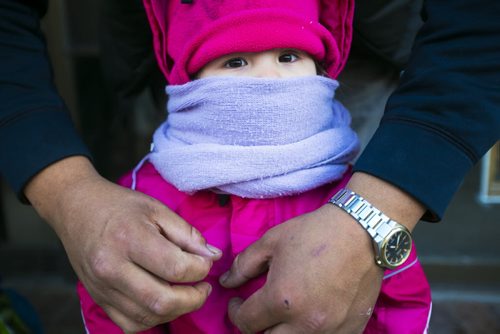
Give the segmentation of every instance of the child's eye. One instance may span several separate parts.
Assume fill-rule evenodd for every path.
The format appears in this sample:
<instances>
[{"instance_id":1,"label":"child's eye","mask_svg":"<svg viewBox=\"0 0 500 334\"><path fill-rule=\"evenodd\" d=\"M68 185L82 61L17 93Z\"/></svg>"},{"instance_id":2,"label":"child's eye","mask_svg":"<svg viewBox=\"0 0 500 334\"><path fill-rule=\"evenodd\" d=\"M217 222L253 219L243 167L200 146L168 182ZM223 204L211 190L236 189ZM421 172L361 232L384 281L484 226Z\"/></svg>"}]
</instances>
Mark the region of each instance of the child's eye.
<instances>
[{"instance_id":1,"label":"child's eye","mask_svg":"<svg viewBox=\"0 0 500 334\"><path fill-rule=\"evenodd\" d=\"M245 59L241 58L233 58L228 60L224 63L224 67L227 68L237 68L242 67L248 65L247 61Z\"/></svg>"},{"instance_id":2,"label":"child's eye","mask_svg":"<svg viewBox=\"0 0 500 334\"><path fill-rule=\"evenodd\" d=\"M279 60L279 62L287 63L291 63L296 61L300 58L295 54L291 53L288 53L280 55Z\"/></svg>"}]
</instances>

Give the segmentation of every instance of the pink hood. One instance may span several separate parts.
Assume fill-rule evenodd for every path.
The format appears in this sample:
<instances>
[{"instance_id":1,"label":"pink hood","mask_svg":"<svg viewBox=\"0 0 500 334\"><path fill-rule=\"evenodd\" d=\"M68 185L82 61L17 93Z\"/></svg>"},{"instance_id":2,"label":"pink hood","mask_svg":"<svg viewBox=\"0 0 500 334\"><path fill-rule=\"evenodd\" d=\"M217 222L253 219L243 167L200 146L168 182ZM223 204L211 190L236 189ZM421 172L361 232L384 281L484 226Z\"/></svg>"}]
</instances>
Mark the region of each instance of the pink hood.
<instances>
[{"instance_id":1,"label":"pink hood","mask_svg":"<svg viewBox=\"0 0 500 334\"><path fill-rule=\"evenodd\" d=\"M307 52L323 65L331 78L336 78L346 61L349 52L352 35L352 25L354 0L195 0L191 1L179 0L143 0L153 33L154 47L159 66L170 84L176 85L185 83L205 65L211 61L224 55L237 52L257 52L277 48L295 48Z\"/></svg>"}]
</instances>

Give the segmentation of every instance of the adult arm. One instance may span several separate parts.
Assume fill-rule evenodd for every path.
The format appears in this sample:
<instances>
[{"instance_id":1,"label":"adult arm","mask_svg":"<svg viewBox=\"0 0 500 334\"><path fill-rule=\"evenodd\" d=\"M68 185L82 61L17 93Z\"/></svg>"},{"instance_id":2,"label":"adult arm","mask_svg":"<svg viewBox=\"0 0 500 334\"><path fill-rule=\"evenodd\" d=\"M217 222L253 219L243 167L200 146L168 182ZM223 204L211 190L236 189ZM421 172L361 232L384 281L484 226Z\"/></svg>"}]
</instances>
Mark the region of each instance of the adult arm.
<instances>
[{"instance_id":1,"label":"adult arm","mask_svg":"<svg viewBox=\"0 0 500 334\"><path fill-rule=\"evenodd\" d=\"M0 173L21 199L25 200L23 190L27 183L42 169L63 158L76 155L90 157L89 153L74 128L68 110L55 89L44 40L39 25L39 19L46 9L46 3L42 1L33 1L33 6L28 6L27 2L0 0L0 101L2 101L0 108Z\"/></svg>"},{"instance_id":2,"label":"adult arm","mask_svg":"<svg viewBox=\"0 0 500 334\"><path fill-rule=\"evenodd\" d=\"M210 291L210 286L206 283L179 286L168 282L198 282L208 273L211 263L221 255L219 251L209 248L199 233L160 203L145 195L115 185L98 175L88 157L88 152L73 127L68 113L52 83L52 74L38 20L45 9L39 2L0 0L0 91L2 104L0 116L0 162L1 172L21 197L26 197L37 211L53 228L62 242L75 271L96 302L101 305L114 321L127 332L136 332L164 322L197 308L203 303Z\"/></svg>"},{"instance_id":3,"label":"adult arm","mask_svg":"<svg viewBox=\"0 0 500 334\"><path fill-rule=\"evenodd\" d=\"M398 88L389 100L379 128L356 164L353 170L365 172L394 184L422 203L428 210L425 219L437 221L441 218L453 195L470 169L500 137L500 56L500 23L496 18L500 13L500 4L495 2L462 0L458 1L427 1L423 11L425 23L417 36L409 63L405 70Z\"/></svg>"},{"instance_id":4,"label":"adult arm","mask_svg":"<svg viewBox=\"0 0 500 334\"><path fill-rule=\"evenodd\" d=\"M356 165L349 187L360 194L392 218L412 229L426 209L431 219L439 219L466 172L499 137L500 39L500 5L490 1L462 0L435 1L427 0L424 12L426 21L416 40L413 53L399 89L390 100L382 124ZM221 283L228 287L234 287L267 270L267 284L246 300L233 300L230 304L229 314L232 321L245 333L253 333L267 329L266 333L361 333L367 321L379 290L382 272L374 263L372 246L365 231L351 218L339 209L326 204L315 212L298 217L272 229L260 240L251 246L236 259L228 275L222 276Z\"/></svg>"}]
</instances>

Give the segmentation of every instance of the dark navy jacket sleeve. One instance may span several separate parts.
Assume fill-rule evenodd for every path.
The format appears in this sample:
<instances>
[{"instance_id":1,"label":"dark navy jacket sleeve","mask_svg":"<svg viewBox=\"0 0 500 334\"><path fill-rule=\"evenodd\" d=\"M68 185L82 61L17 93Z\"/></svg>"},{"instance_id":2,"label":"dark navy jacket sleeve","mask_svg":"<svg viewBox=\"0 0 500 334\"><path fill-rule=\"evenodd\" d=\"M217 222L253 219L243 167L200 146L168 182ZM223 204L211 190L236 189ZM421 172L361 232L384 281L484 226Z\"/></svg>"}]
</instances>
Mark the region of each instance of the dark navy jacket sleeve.
<instances>
[{"instance_id":1,"label":"dark navy jacket sleeve","mask_svg":"<svg viewBox=\"0 0 500 334\"><path fill-rule=\"evenodd\" d=\"M82 142L73 125L69 114L63 102L54 87L51 68L48 58L44 39L40 30L39 19L46 9L46 2L38 0L26 1L0 0L0 169L0 174L23 199L23 189L30 179L45 167L63 158L76 155L89 156L89 152Z\"/></svg>"},{"instance_id":2,"label":"dark navy jacket sleeve","mask_svg":"<svg viewBox=\"0 0 500 334\"><path fill-rule=\"evenodd\" d=\"M389 100L380 127L356 164L354 170L369 173L396 185L423 203L429 211L424 219L439 220L464 177L471 168L500 137L500 2L484 0L426 0L422 14L425 22L416 39L410 59L399 87Z\"/></svg>"}]
</instances>

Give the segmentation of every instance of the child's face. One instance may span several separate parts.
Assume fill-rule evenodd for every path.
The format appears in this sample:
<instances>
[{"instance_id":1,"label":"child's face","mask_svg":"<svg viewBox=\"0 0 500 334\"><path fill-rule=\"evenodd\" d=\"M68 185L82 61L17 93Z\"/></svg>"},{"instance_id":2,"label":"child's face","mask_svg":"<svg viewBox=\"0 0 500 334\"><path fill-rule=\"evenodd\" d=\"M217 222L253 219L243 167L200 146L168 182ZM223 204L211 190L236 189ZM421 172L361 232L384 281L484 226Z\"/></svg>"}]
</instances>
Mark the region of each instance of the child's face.
<instances>
[{"instance_id":1,"label":"child's face","mask_svg":"<svg viewBox=\"0 0 500 334\"><path fill-rule=\"evenodd\" d=\"M282 78L313 75L317 74L315 62L307 53L293 49L273 49L264 52L246 53L236 53L221 57L207 64L198 74L197 78L202 78L212 76L240 76L261 77Z\"/></svg>"}]
</instances>

